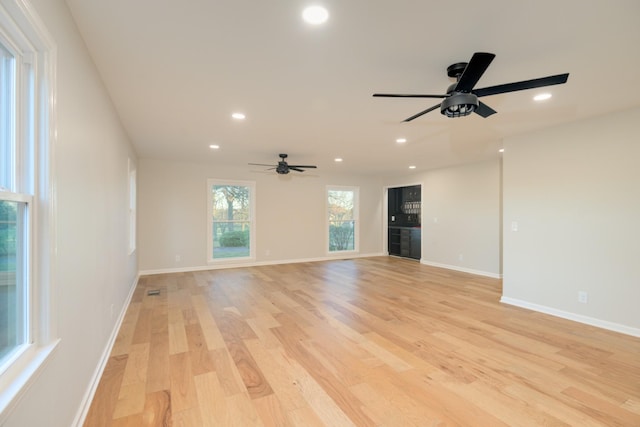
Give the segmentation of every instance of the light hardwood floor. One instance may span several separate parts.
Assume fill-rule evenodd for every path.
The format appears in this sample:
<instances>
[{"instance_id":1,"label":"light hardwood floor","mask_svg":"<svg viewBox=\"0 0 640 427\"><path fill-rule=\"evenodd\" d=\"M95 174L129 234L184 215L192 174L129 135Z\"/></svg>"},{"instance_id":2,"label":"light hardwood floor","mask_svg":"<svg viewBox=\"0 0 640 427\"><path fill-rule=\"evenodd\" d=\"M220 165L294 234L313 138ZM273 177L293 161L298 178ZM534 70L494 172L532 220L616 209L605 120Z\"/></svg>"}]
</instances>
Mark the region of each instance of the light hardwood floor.
<instances>
[{"instance_id":1,"label":"light hardwood floor","mask_svg":"<svg viewBox=\"0 0 640 427\"><path fill-rule=\"evenodd\" d=\"M393 426L640 426L640 339L571 322L499 303L501 281L425 266L413 261L384 257L295 264L148 276L141 277L86 420L85 426ZM149 289L160 289L160 296L147 296Z\"/></svg>"}]
</instances>

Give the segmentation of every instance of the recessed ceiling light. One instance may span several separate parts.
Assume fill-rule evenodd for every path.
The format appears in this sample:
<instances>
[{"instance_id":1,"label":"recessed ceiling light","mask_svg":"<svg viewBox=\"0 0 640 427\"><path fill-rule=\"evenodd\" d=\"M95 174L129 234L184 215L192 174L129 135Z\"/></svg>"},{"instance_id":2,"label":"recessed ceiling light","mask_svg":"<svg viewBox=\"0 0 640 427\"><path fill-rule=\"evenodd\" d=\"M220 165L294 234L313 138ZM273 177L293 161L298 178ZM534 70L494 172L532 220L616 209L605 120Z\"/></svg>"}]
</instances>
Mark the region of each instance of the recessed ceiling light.
<instances>
[{"instance_id":1,"label":"recessed ceiling light","mask_svg":"<svg viewBox=\"0 0 640 427\"><path fill-rule=\"evenodd\" d=\"M542 101L550 99L553 96L549 93L542 93L537 95L532 98L536 101Z\"/></svg>"},{"instance_id":2,"label":"recessed ceiling light","mask_svg":"<svg viewBox=\"0 0 640 427\"><path fill-rule=\"evenodd\" d=\"M341 158L335 158L334 161L337 162L341 162L344 160Z\"/></svg>"},{"instance_id":3,"label":"recessed ceiling light","mask_svg":"<svg viewBox=\"0 0 640 427\"><path fill-rule=\"evenodd\" d=\"M502 148L498 150L500 154L501 153L504 153L504 148Z\"/></svg>"},{"instance_id":4,"label":"recessed ceiling light","mask_svg":"<svg viewBox=\"0 0 640 427\"><path fill-rule=\"evenodd\" d=\"M401 144L408 142L406 138L398 138L397 140L396 138L396 143Z\"/></svg>"},{"instance_id":5,"label":"recessed ceiling light","mask_svg":"<svg viewBox=\"0 0 640 427\"><path fill-rule=\"evenodd\" d=\"M215 144L211 144L210 146L209 144L209 148L216 150L220 148L220 146Z\"/></svg>"},{"instance_id":6,"label":"recessed ceiling light","mask_svg":"<svg viewBox=\"0 0 640 427\"><path fill-rule=\"evenodd\" d=\"M232 115L233 118L238 120L242 120L246 118L245 114L238 112L234 113Z\"/></svg>"},{"instance_id":7,"label":"recessed ceiling light","mask_svg":"<svg viewBox=\"0 0 640 427\"><path fill-rule=\"evenodd\" d=\"M304 21L310 24L315 25L319 25L324 23L328 20L329 14L326 8L321 6L315 5L314 6L310 6L304 9L302 14Z\"/></svg>"},{"instance_id":8,"label":"recessed ceiling light","mask_svg":"<svg viewBox=\"0 0 640 427\"><path fill-rule=\"evenodd\" d=\"M415 165L411 165L410 167L409 165L409 169L416 169L416 166Z\"/></svg>"}]
</instances>

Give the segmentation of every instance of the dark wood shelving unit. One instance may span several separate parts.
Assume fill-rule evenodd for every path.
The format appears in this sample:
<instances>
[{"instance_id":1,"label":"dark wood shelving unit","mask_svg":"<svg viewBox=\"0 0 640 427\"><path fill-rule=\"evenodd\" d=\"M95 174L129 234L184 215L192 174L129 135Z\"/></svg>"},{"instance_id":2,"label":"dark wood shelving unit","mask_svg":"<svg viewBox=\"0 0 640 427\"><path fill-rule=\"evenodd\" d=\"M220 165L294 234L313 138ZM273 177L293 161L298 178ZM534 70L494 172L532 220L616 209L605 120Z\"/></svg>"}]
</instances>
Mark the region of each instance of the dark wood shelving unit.
<instances>
[{"instance_id":1,"label":"dark wood shelving unit","mask_svg":"<svg viewBox=\"0 0 640 427\"><path fill-rule=\"evenodd\" d=\"M421 186L418 185L414 186L391 188L388 189L388 253L391 255L417 259L421 259Z\"/></svg>"}]
</instances>

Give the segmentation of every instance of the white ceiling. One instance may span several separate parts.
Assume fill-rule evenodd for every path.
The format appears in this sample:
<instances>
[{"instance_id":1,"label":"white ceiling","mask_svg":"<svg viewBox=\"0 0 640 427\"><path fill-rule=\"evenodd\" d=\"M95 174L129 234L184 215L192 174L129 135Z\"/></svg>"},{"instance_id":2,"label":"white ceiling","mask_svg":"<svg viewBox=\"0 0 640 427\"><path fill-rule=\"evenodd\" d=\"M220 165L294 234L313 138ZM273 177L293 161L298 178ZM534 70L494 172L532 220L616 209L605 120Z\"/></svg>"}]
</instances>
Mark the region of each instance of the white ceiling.
<instances>
[{"instance_id":1,"label":"white ceiling","mask_svg":"<svg viewBox=\"0 0 640 427\"><path fill-rule=\"evenodd\" d=\"M508 0L463 1L389 0L317 0L329 9L331 19L322 27L312 27L301 20L301 10L311 2L304 0L256 1L252 0L66 0L140 158L166 158L229 165L255 170L246 163L276 163L278 153L288 153L291 164L318 164L318 173L341 170L365 174L395 174L408 172L408 165L417 165L417 171L495 157L504 137L640 105L640 3L636 0L539 0L527 2ZM445 69L452 63L467 62L475 51L495 52L496 57L476 88L570 72L568 84L548 88L554 98L543 103L533 103L532 96L540 91L532 90L481 98L499 113L486 119L477 115L449 120L437 110L406 124L402 120L440 101L433 99L372 98L374 92L415 93L445 93L450 82ZM247 119L240 123L229 116L237 110L246 113ZM402 147L394 142L399 136L409 139ZM207 148L211 144L221 145L217 152ZM345 158L339 165L333 161L334 157Z\"/></svg>"}]
</instances>

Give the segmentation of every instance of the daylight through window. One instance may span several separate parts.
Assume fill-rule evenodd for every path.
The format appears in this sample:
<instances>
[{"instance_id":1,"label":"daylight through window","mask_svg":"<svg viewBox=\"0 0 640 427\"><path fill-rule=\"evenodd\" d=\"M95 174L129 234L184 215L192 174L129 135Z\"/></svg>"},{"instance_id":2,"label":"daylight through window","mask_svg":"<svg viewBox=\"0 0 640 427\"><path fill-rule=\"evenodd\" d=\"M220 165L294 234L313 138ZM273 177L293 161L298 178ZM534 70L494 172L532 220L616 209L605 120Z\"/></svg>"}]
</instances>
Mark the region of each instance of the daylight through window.
<instances>
[{"instance_id":1,"label":"daylight through window","mask_svg":"<svg viewBox=\"0 0 640 427\"><path fill-rule=\"evenodd\" d=\"M357 251L357 213L358 193L357 188L329 188L327 192L328 218L328 230L329 252L348 251Z\"/></svg>"},{"instance_id":2,"label":"daylight through window","mask_svg":"<svg viewBox=\"0 0 640 427\"><path fill-rule=\"evenodd\" d=\"M18 171L30 172L29 164L25 158L30 151L31 140L18 140L16 131L19 119L28 120L29 108L21 109L20 95L24 93L18 86L18 72L25 80L25 87L29 88L32 75L30 67L19 67L15 55L5 46L0 43L0 211L0 366L4 365L7 360L27 343L29 338L28 316L29 312L28 300L29 290L29 239L30 207L32 200L30 176L20 174Z\"/></svg>"},{"instance_id":3,"label":"daylight through window","mask_svg":"<svg viewBox=\"0 0 640 427\"><path fill-rule=\"evenodd\" d=\"M236 258L253 258L253 209L254 187L252 183L229 182L223 182L209 181L210 192L209 197L210 219L209 260L220 260Z\"/></svg>"}]
</instances>

